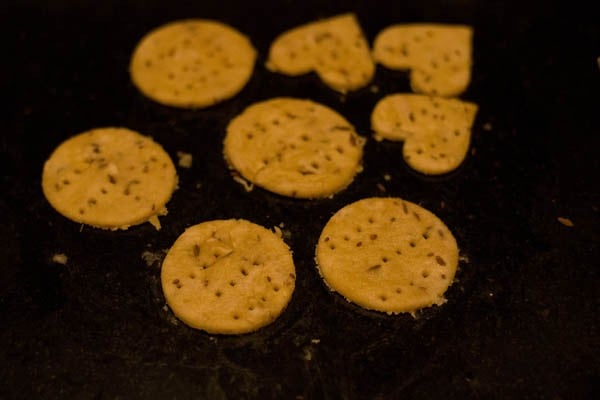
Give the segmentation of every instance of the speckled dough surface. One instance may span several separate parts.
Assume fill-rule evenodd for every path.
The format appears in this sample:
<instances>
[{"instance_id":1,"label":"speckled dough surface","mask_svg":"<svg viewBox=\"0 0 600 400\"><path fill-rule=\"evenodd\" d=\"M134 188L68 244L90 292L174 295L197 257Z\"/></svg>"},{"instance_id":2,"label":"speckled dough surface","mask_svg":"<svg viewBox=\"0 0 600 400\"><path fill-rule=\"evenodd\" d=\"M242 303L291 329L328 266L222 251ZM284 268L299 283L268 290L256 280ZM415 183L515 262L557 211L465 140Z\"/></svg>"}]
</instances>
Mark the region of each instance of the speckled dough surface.
<instances>
[{"instance_id":1,"label":"speckled dough surface","mask_svg":"<svg viewBox=\"0 0 600 400\"><path fill-rule=\"evenodd\" d=\"M43 169L42 184L43 191L50 204L60 213L71 220L101 228L114 229L125 229L130 226L149 221L158 228L160 227L157 216L166 214L166 205L177 185L178 180L172 160L162 147L150 138L125 128L99 128L82 133L67 140L58 146L46 162Z\"/></svg>"},{"instance_id":2,"label":"speckled dough surface","mask_svg":"<svg viewBox=\"0 0 600 400\"><path fill-rule=\"evenodd\" d=\"M271 46L266 67L273 71L288 75L295 76L315 71L325 84L338 91L345 92L358 89L367 85L371 80L375 72L375 68L367 42L355 15L349 13L309 23L290 30L277 37Z\"/></svg>"},{"instance_id":3,"label":"speckled dough surface","mask_svg":"<svg viewBox=\"0 0 600 400\"><path fill-rule=\"evenodd\" d=\"M205 222L188 228L174 243L163 262L161 274L162 287L167 303L177 317L191 327L219 334L240 334L254 331L272 322L283 312L290 300L295 286L295 269L290 250L283 240L274 233L249 221L232 219Z\"/></svg>"},{"instance_id":4,"label":"speckled dough surface","mask_svg":"<svg viewBox=\"0 0 600 400\"><path fill-rule=\"evenodd\" d=\"M453 235L442 221L432 213L413 203L397 198L367 198L343 207L327 223L320 236L316 250L316 259L320 273L329 288L339 293L348 300L368 309L389 313L414 312L422 308L446 302L443 295L453 280L458 264L458 248Z\"/></svg>"},{"instance_id":5,"label":"speckled dough surface","mask_svg":"<svg viewBox=\"0 0 600 400\"><path fill-rule=\"evenodd\" d=\"M230 122L224 144L225 157L233 168L249 181L265 189L281 195L302 198L314 198L325 197L335 194L350 184L357 172L361 170L361 163L364 140L347 120L333 110L312 101L289 98L277 98L253 104Z\"/></svg>"},{"instance_id":6,"label":"speckled dough surface","mask_svg":"<svg viewBox=\"0 0 600 400\"><path fill-rule=\"evenodd\" d=\"M212 105L234 96L242 89L251 77L256 57L256 52L249 39L231 27L216 21L197 19L171 22L150 32L138 44L133 54L130 66L131 77L138 89L148 97L158 102L166 105L187 108L200 108Z\"/></svg>"},{"instance_id":7,"label":"speckled dough surface","mask_svg":"<svg viewBox=\"0 0 600 400\"><path fill-rule=\"evenodd\" d=\"M378 34L374 42L373 55L375 61L390 69L411 69L410 80L413 91L421 93L444 96L456 96L463 92L469 84L471 78L472 56L472 40L473 32L471 27L460 25L426 24L400 24L388 27Z\"/></svg>"},{"instance_id":8,"label":"speckled dough surface","mask_svg":"<svg viewBox=\"0 0 600 400\"><path fill-rule=\"evenodd\" d=\"M395 141L405 141L403 148L403 157L410 167L422 173L431 175L447 173L458 167L464 160L468 151L471 135L471 130L478 108L476 104L459 100L411 94L394 94L381 99L376 105L371 116L371 123L376 139L387 139Z\"/></svg>"}]
</instances>

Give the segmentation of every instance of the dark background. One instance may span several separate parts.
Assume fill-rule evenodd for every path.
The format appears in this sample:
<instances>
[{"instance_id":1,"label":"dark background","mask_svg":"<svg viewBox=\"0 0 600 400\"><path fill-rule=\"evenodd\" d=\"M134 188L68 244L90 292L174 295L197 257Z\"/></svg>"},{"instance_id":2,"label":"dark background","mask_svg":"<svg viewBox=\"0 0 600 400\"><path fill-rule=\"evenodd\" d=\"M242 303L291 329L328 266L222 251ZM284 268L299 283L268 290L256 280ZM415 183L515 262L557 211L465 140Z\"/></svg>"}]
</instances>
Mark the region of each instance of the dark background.
<instances>
[{"instance_id":1,"label":"dark background","mask_svg":"<svg viewBox=\"0 0 600 400\"><path fill-rule=\"evenodd\" d=\"M396 1L134 1L104 1L2 2L0 81L2 95L0 164L2 175L0 206L0 398L165 399L384 399L407 398L430 399L587 399L600 395L600 350L597 311L599 305L598 158L600 71L596 59L600 54L600 29L591 7L576 2ZM349 188L332 199L310 201L287 199L256 189L249 193L231 179L220 151L227 121L252 102L280 95L311 98L342 112L365 137L370 137L369 114L377 100L386 94L409 90L407 74L379 69L373 82L381 91L361 90L344 97L323 86L313 75L290 79L265 71L264 63L271 40L293 26L346 11L355 11L369 40L391 23L427 21L471 24L475 28L473 80L463 98L481 106L473 129L472 152L462 167L447 177L428 178L410 171L401 159L401 144L367 142L364 169ZM319 232L333 212L354 200L377 195L400 196L434 211L455 233L463 257L446 305L425 310L415 319L408 315L392 316L361 310L326 290L314 267L313 255ZM179 324L165 307L160 286L160 258L186 227L208 219L240 217L271 227L284 221L297 268L297 287L289 307L275 323L255 333L236 337L212 336ZM178 169L181 181L158 232L149 223L116 233L80 226L55 213L40 191L43 162L62 140L90 128L112 125L128 127L154 137L175 158L180 149L194 155L192 169ZM144 98L130 83L127 66L135 43L149 30L168 21L192 17L212 18L228 23L250 36L259 54L254 76L236 98L206 110L188 111L160 106ZM159 260L150 266L140 257L145 250L158 254ZM55 252L68 255L67 266L51 262ZM557 222L558 216L569 217L576 226L569 228Z\"/></svg>"}]
</instances>

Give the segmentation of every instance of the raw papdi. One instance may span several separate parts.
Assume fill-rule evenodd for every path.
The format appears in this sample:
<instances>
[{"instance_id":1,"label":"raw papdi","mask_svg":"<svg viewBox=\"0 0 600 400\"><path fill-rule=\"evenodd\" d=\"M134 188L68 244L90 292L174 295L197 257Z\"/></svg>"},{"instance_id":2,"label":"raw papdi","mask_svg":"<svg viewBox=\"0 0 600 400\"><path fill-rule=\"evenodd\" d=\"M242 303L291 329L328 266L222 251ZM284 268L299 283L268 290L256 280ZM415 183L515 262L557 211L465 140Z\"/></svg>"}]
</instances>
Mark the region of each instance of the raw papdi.
<instances>
[{"instance_id":1,"label":"raw papdi","mask_svg":"<svg viewBox=\"0 0 600 400\"><path fill-rule=\"evenodd\" d=\"M371 80L376 70L370 54L369 46L363 34L360 26L354 14L344 14L303 25L283 33L274 41L270 49L267 68L275 72L293 76L305 74L311 71L315 71L324 83L335 90L343 93L365 87Z\"/></svg>"},{"instance_id":2,"label":"raw papdi","mask_svg":"<svg viewBox=\"0 0 600 400\"><path fill-rule=\"evenodd\" d=\"M361 168L362 152L364 141L355 131L352 125L336 112L315 102L290 98L277 98L253 104L230 122L224 144L224 154L231 167L239 172L245 179L265 189L281 195L300 198L319 198L333 195L348 186Z\"/></svg>"},{"instance_id":3,"label":"raw papdi","mask_svg":"<svg viewBox=\"0 0 600 400\"><path fill-rule=\"evenodd\" d=\"M110 229L125 229L130 226L149 221L159 229L160 225L157 216L166 214L166 205L177 185L177 175L172 161L162 147L150 138L125 128L99 128L82 133L63 142L52 154L44 166L42 180L43 191L50 204L60 213L71 220L96 227Z\"/></svg>"},{"instance_id":4,"label":"raw papdi","mask_svg":"<svg viewBox=\"0 0 600 400\"><path fill-rule=\"evenodd\" d=\"M403 148L403 157L410 167L422 173L431 175L447 173L458 167L465 158L470 144L471 130L477 111L477 105L459 100L412 94L394 94L386 97L379 101L373 111L371 118L371 124L377 138L405 142Z\"/></svg>"},{"instance_id":5,"label":"raw papdi","mask_svg":"<svg viewBox=\"0 0 600 400\"><path fill-rule=\"evenodd\" d=\"M231 219L205 222L188 228L175 242L169 251L162 265L161 278L163 291L167 303L176 316L191 327L218 334L240 334L254 331L274 321L283 311L291 299L295 284L295 269L290 250L281 238L274 233L260 226L244 220Z\"/></svg>"},{"instance_id":6,"label":"raw papdi","mask_svg":"<svg viewBox=\"0 0 600 400\"><path fill-rule=\"evenodd\" d=\"M457 96L467 88L471 78L472 54L472 40L473 32L471 27L459 25L425 24L403 24L391 26L383 30L376 38L374 42L373 56L375 61L390 69L411 69L410 79L413 90L422 93L443 96Z\"/></svg>"},{"instance_id":7,"label":"raw papdi","mask_svg":"<svg viewBox=\"0 0 600 400\"><path fill-rule=\"evenodd\" d=\"M362 307L388 313L414 312L422 308L446 302L443 295L453 280L458 264L458 248L453 235L440 219L430 212L415 204L398 198L367 198L345 206L330 219L321 233L316 250L316 259L320 273L329 288Z\"/></svg>"},{"instance_id":8,"label":"raw papdi","mask_svg":"<svg viewBox=\"0 0 600 400\"><path fill-rule=\"evenodd\" d=\"M152 31L143 38L135 49L130 66L130 71L133 82L144 95L160 103L171 106L187 108L200 108L212 105L234 96L242 89L251 77L256 57L256 52L248 38L231 27L216 21L197 19L191 19L169 23Z\"/></svg>"}]
</instances>

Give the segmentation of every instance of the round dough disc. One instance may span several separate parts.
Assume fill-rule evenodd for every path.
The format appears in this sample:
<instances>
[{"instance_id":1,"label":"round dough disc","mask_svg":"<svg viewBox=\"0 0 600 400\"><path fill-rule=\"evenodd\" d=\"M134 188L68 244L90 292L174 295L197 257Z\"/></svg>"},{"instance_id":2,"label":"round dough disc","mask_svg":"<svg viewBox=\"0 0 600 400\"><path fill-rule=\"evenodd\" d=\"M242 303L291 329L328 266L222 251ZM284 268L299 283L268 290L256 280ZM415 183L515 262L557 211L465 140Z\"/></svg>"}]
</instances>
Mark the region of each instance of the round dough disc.
<instances>
[{"instance_id":1,"label":"round dough disc","mask_svg":"<svg viewBox=\"0 0 600 400\"><path fill-rule=\"evenodd\" d=\"M114 229L125 229L130 226L149 221L159 228L157 216L166 214L166 205L177 185L177 174L172 160L162 147L150 138L125 128L98 128L77 135L60 144L45 163L42 178L42 186L44 194L52 206L61 214L74 221L101 228Z\"/></svg>"},{"instance_id":2,"label":"round dough disc","mask_svg":"<svg viewBox=\"0 0 600 400\"><path fill-rule=\"evenodd\" d=\"M291 98L277 98L253 104L230 122L224 144L225 157L232 168L236 170L247 180L267 190L281 195L299 198L319 198L331 196L347 187L362 168L361 163L365 139L357 134L353 126L339 114L327 107L311 101Z\"/></svg>"},{"instance_id":3,"label":"round dough disc","mask_svg":"<svg viewBox=\"0 0 600 400\"><path fill-rule=\"evenodd\" d=\"M205 222L188 228L174 243L163 262L161 276L163 292L167 303L177 317L191 327L218 334L240 334L254 331L274 321L283 311L291 299L295 284L295 269L290 249L281 238L269 230L248 221L231 219Z\"/></svg>"},{"instance_id":4,"label":"round dough disc","mask_svg":"<svg viewBox=\"0 0 600 400\"><path fill-rule=\"evenodd\" d=\"M134 51L130 66L130 71L133 82L144 95L164 105L186 108L200 108L212 105L234 96L245 86L251 76L256 58L256 52L248 38L230 26L212 20L192 19L169 23L152 31L142 38Z\"/></svg>"},{"instance_id":5,"label":"round dough disc","mask_svg":"<svg viewBox=\"0 0 600 400\"><path fill-rule=\"evenodd\" d=\"M398 198L367 198L343 207L328 222L322 232L316 250L316 255L319 271L327 285L347 299L364 308L389 313L414 312L418 309L445 302L443 295L453 280L458 264L458 248L453 235L440 219L430 212L417 205Z\"/></svg>"}]
</instances>

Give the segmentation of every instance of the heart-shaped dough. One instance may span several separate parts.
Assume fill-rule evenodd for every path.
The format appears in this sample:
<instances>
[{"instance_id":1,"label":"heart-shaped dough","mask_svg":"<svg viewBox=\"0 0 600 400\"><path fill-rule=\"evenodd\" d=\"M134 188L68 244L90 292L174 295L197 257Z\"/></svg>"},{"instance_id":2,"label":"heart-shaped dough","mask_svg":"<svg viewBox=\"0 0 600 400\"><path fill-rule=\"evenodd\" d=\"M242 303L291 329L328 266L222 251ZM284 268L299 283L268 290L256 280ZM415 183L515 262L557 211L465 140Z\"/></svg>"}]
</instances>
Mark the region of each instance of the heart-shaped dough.
<instances>
[{"instance_id":1,"label":"heart-shaped dough","mask_svg":"<svg viewBox=\"0 0 600 400\"><path fill-rule=\"evenodd\" d=\"M298 76L314 70L324 83L335 90L343 93L361 88L367 85L373 77L375 68L370 52L368 43L354 14L349 13L306 24L285 32L275 39L271 46L268 60L266 65L269 70L292 76Z\"/></svg>"},{"instance_id":2,"label":"heart-shaped dough","mask_svg":"<svg viewBox=\"0 0 600 400\"><path fill-rule=\"evenodd\" d=\"M471 78L472 50L472 40L473 32L471 27L458 25L424 24L408 24L404 25L393 25L383 30L376 38L374 42L373 57L375 61L390 69L411 69L410 80L412 89L416 92L449 97L456 96L463 92L469 84Z\"/></svg>"},{"instance_id":3,"label":"heart-shaped dough","mask_svg":"<svg viewBox=\"0 0 600 400\"><path fill-rule=\"evenodd\" d=\"M405 141L403 148L403 157L410 167L424 174L431 175L442 174L452 171L462 163L466 156L470 144L471 130L478 108L476 104L455 99L450 99L412 94L394 94L384 98L377 103L371 115L371 124L374 131L376 140L388 139L395 141Z\"/></svg>"}]
</instances>

